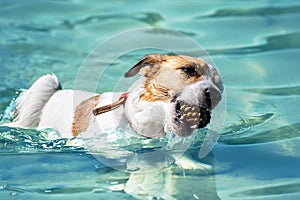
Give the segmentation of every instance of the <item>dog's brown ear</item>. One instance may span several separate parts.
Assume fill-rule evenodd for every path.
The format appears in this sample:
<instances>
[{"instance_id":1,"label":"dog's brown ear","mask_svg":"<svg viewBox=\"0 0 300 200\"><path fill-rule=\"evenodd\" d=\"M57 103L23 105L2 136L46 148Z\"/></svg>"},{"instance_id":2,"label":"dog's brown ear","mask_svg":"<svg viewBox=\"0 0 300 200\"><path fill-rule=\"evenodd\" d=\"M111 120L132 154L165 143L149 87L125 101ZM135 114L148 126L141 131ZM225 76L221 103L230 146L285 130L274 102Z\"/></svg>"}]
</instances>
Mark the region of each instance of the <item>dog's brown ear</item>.
<instances>
[{"instance_id":1,"label":"dog's brown ear","mask_svg":"<svg viewBox=\"0 0 300 200\"><path fill-rule=\"evenodd\" d=\"M157 65L158 64L164 60L165 59L165 55L159 54L151 54L144 57L128 71L126 72L124 76L127 77L131 77L135 75L139 72L140 72L142 76L149 77L156 73L159 67L158 67L160 65ZM156 65L157 67L153 67Z\"/></svg>"}]
</instances>

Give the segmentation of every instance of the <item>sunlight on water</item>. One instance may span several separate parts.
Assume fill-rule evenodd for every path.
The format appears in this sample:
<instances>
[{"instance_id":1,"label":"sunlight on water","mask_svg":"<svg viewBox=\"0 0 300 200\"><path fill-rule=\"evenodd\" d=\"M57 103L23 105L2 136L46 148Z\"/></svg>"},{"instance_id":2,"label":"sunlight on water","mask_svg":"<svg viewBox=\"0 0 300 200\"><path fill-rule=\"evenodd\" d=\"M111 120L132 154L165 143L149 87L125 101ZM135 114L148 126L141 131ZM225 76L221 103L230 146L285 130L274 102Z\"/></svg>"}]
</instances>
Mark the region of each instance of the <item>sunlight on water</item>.
<instances>
[{"instance_id":1,"label":"sunlight on water","mask_svg":"<svg viewBox=\"0 0 300 200\"><path fill-rule=\"evenodd\" d=\"M98 145L98 150L93 152L82 145L82 138L56 138L57 133L54 129L36 130L0 126L0 199L136 199L130 194L140 184L140 199L300 199L300 194L300 123L299 119L300 95L299 67L300 43L300 5L298 1L254 1L250 3L241 1L190 1L186 2L134 1L129 3L121 1L112 2L84 1L77 0L40 2L32 1L5 1L0 1L0 103L1 123L11 121L10 114L15 105L15 98L35 80L40 76L47 73L57 73L63 88L73 88L75 79L80 66L88 54L100 43L121 32L136 28L154 27L173 30L187 35L204 47L212 57L222 77L226 91L226 118L216 147L203 159L198 158L199 151L207 132L207 128L195 133L192 144L183 156L173 153L171 157L166 151L162 151L172 140L174 146L178 145L171 134L164 138L156 139L137 138L118 129L107 133L99 140L88 139ZM94 78L98 66L110 65L97 88L98 92L126 89L130 86L120 81L120 76L146 54L159 50L145 49L128 53L113 61L100 54L96 59L89 78ZM195 55L193 48L186 54ZM156 32L155 34L166 34L166 32ZM160 155L151 153L159 151ZM160 171L151 170L149 166ZM86 139L84 144L89 147ZM50 134L53 140L48 140Z\"/></svg>"}]
</instances>

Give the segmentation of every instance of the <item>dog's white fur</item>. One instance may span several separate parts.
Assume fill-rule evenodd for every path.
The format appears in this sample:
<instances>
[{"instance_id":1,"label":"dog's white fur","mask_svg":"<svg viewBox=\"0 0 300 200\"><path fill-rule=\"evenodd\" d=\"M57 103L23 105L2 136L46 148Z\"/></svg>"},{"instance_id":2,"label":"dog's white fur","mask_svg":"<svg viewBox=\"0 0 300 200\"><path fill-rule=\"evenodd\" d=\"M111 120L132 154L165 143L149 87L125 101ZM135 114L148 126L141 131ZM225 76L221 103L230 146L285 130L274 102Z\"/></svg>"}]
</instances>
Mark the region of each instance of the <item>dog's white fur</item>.
<instances>
[{"instance_id":1,"label":"dog's white fur","mask_svg":"<svg viewBox=\"0 0 300 200\"><path fill-rule=\"evenodd\" d=\"M6 126L29 128L36 128L40 130L47 128L52 128L58 131L62 138L72 138L73 136L71 130L74 115L74 111L79 104L83 101L98 94L84 91L64 90L59 90L59 84L58 79L54 74L42 76L27 90L17 99L16 116L12 123L2 124ZM124 107L120 107L111 112L101 114L94 118L91 118L86 132L102 132L108 129L113 129L118 127L124 121L130 121L132 127L137 133L142 133L148 137L161 137L167 131L169 118L166 114L170 108L169 103L165 102L152 102L140 101L139 97L143 90L142 84L143 78L133 85L128 91L131 94L128 98ZM96 107L107 105L118 99L122 93L107 92L102 94L101 95L99 103Z\"/></svg>"},{"instance_id":2,"label":"dog's white fur","mask_svg":"<svg viewBox=\"0 0 300 200\"><path fill-rule=\"evenodd\" d=\"M122 93L104 93L100 95L95 93L73 90L60 90L60 83L55 75L46 75L41 77L26 91L17 99L13 122L4 125L39 129L48 128L54 128L59 132L61 137L68 138L76 136L82 132L86 131L91 132L101 132L106 129L117 128L123 121L128 121L133 129L139 134L144 136L153 138L164 136L168 130L174 132L174 104L172 104L173 98L182 99L191 104L200 102L198 98L202 96L205 87L209 89L212 94L211 103L213 109L220 100L223 87L220 77L214 68L208 65L203 60L185 56L170 56L155 54L145 57L127 72L126 76L132 76L140 71L142 75L128 90L128 97L124 105L111 112L105 113L92 118L91 109L110 104L119 98ZM182 69L187 67L192 68L194 75L185 74ZM186 136L190 134L178 134L181 136ZM81 104L86 100L89 104Z\"/></svg>"},{"instance_id":3,"label":"dog's white fur","mask_svg":"<svg viewBox=\"0 0 300 200\"><path fill-rule=\"evenodd\" d=\"M122 124L129 122L131 126L138 134L149 137L160 137L164 136L166 132L172 130L172 118L175 117L171 115L173 107L169 100L156 101L140 99L142 94L149 94L145 92L147 88L145 84L155 84L154 88L158 87L157 81L167 82L163 86L168 85L168 80L176 82L182 75L176 72L173 80L172 76L168 76L168 71L162 72L148 65L156 58L146 57L138 63L146 66L138 66L138 70L133 67L133 74L137 73L137 71L141 71L142 77L134 83L128 91L129 94L124 107L122 105L112 112L105 113L88 119L88 125L85 132L102 132L106 129L112 129L116 128ZM60 84L57 77L52 74L40 77L35 83L18 98L13 121L2 125L17 127L42 129L47 128L53 128L57 130L62 138L70 138L75 137L71 130L74 125L74 112L83 101L92 97L96 97L98 94L84 91L64 90L60 90ZM221 94L223 88L221 80L216 71L212 71L211 67L204 65L199 69L205 71L205 81L206 86L211 88ZM183 92L183 99L189 99L189 95L194 95L195 91L189 89L183 90L185 84L189 85L203 81L204 79L194 79L189 83L185 83L185 77L183 76L178 85L171 83L170 87L167 91L172 94L178 90ZM134 187L146 187L144 184L145 175L138 174L140 175L133 174L127 185L127 191L131 193L137 192ZM119 98L122 93L104 93L93 103L98 107L110 104ZM171 70L176 68L171 65L176 64L176 57L165 58L159 61L164 63L166 69ZM180 57L180 63L192 59L187 57ZM217 99L213 104L214 108L220 99ZM167 73L161 77L160 73ZM156 80L153 74L156 74ZM197 101L191 98L189 100ZM172 60L168 63L168 59ZM199 84L194 86L199 87ZM149 81L152 77L154 79ZM138 186L135 185L139 182Z\"/></svg>"},{"instance_id":4,"label":"dog's white fur","mask_svg":"<svg viewBox=\"0 0 300 200\"><path fill-rule=\"evenodd\" d=\"M40 121L40 117L42 114L43 109L46 104L55 92L60 89L60 85L57 77L53 74L44 76L40 78L35 82L32 85L29 90L21 94L16 101L16 107L13 114L14 118L13 122L6 124L2 124L14 127L22 127L26 128L31 127L37 127Z\"/></svg>"}]
</instances>

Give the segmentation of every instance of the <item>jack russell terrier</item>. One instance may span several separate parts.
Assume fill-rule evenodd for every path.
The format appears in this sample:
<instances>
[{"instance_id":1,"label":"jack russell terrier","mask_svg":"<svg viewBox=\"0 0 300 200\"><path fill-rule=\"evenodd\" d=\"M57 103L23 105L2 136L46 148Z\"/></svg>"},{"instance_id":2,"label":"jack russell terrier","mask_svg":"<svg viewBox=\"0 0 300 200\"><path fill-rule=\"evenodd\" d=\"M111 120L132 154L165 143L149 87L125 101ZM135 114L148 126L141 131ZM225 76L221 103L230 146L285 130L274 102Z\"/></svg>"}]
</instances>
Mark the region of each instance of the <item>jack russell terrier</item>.
<instances>
[{"instance_id":1,"label":"jack russell terrier","mask_svg":"<svg viewBox=\"0 0 300 200\"><path fill-rule=\"evenodd\" d=\"M45 128L52 128L57 130L62 138L70 138L75 137L84 132L91 132L100 133L106 129L117 128L124 120L128 122L133 130L138 134L150 138L154 138L163 137L167 131L171 131L179 136L183 137L191 135L193 130L205 127L210 121L211 110L218 104L221 99L223 89L223 85L220 76L216 70L201 59L181 55L175 56L156 54L152 54L144 57L125 74L125 77L131 77L140 72L141 76L129 89L126 93L115 93L111 92L99 94L82 91L70 90L62 90L59 81L55 75L46 75L41 77L26 91L16 100L16 108L12 114L13 122L3 125L15 127L44 129Z\"/></svg>"},{"instance_id":2,"label":"jack russell terrier","mask_svg":"<svg viewBox=\"0 0 300 200\"><path fill-rule=\"evenodd\" d=\"M125 74L125 77L131 77L140 72L141 76L125 93L110 92L99 94L84 91L72 90L62 90L59 81L55 75L46 75L41 77L27 90L16 100L16 107L12 115L13 121L2 125L17 127L42 129L47 128L51 128L56 129L59 133L61 138L73 138L89 132L100 134L108 129L114 129L119 127L125 123L139 135L148 138L157 138L165 136L168 132L172 132L180 137L185 137L190 136L195 129L199 129L204 127L210 122L211 112L221 100L223 89L222 81L216 69L211 66L201 59L179 55L174 56L158 54L152 54L144 57ZM128 182L126 192L133 194L139 194L153 183L158 184L152 179L158 175L148 174L150 175L132 173ZM144 193L153 192L152 188Z\"/></svg>"}]
</instances>

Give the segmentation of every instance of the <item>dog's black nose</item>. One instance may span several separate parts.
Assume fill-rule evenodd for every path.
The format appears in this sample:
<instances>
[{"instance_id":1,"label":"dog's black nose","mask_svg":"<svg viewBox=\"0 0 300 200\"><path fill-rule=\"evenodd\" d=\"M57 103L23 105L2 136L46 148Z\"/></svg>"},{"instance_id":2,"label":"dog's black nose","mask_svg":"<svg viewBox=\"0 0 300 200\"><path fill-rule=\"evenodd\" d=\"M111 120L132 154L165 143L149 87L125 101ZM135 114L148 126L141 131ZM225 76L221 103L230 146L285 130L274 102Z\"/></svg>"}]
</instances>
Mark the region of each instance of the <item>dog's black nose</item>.
<instances>
[{"instance_id":1,"label":"dog's black nose","mask_svg":"<svg viewBox=\"0 0 300 200\"><path fill-rule=\"evenodd\" d=\"M212 109L212 107L211 96L210 91L207 87L204 91L204 95L205 99L204 105L202 107L206 108L210 110Z\"/></svg>"}]
</instances>

